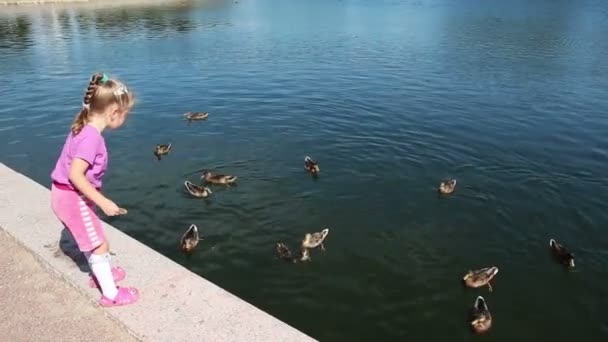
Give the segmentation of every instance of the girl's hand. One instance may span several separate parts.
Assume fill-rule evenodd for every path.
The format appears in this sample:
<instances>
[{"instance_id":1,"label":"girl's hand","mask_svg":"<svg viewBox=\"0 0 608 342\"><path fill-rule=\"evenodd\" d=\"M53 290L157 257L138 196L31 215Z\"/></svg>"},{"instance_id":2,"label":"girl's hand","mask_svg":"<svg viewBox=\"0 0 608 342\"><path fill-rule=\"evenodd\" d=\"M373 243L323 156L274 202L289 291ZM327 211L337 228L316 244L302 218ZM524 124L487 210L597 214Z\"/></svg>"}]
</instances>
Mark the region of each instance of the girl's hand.
<instances>
[{"instance_id":1,"label":"girl's hand","mask_svg":"<svg viewBox=\"0 0 608 342\"><path fill-rule=\"evenodd\" d=\"M121 210L115 203L108 199L105 200L107 201L102 202L100 205L101 210L108 216L114 216L119 215L121 214Z\"/></svg>"}]
</instances>

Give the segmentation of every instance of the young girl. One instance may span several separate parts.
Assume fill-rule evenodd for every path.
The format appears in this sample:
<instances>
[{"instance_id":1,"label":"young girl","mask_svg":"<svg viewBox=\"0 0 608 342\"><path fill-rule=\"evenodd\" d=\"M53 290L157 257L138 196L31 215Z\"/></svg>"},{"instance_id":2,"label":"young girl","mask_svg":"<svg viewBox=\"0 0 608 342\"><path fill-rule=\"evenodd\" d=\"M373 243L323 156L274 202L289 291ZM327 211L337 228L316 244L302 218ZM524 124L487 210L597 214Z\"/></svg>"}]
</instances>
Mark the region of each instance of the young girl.
<instances>
[{"instance_id":1,"label":"young girl","mask_svg":"<svg viewBox=\"0 0 608 342\"><path fill-rule=\"evenodd\" d=\"M91 287L100 286L102 293L100 301L101 306L115 306L131 304L138 300L139 294L137 289L129 287L117 287L115 282L125 278L125 271L119 267L110 268L109 246L100 220L94 212L95 204L108 216L120 215L121 210L115 203L100 193L102 178L107 168L108 155L104 139L101 133L107 128L116 129L122 125L134 103L134 98L125 85L117 80L110 79L104 74L94 74L85 93L82 109L75 119L51 176L53 183L51 191L52 207L53 211L69 230L87 259L93 274L89 282Z\"/></svg>"}]
</instances>

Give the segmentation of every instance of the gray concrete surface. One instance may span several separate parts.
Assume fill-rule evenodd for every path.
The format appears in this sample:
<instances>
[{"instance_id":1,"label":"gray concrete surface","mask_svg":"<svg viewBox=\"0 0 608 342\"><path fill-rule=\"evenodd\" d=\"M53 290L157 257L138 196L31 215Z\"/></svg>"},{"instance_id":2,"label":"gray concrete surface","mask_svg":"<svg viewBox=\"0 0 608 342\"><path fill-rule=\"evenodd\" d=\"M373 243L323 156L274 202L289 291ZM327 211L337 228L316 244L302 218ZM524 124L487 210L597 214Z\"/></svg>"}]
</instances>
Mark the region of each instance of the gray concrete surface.
<instances>
[{"instance_id":1,"label":"gray concrete surface","mask_svg":"<svg viewBox=\"0 0 608 342\"><path fill-rule=\"evenodd\" d=\"M4 231L0 229L0 297L0 341L126 341L138 341L113 320L106 316L103 310L92 305L89 299L40 264L37 259Z\"/></svg>"},{"instance_id":2,"label":"gray concrete surface","mask_svg":"<svg viewBox=\"0 0 608 342\"><path fill-rule=\"evenodd\" d=\"M165 257L104 222L104 227L117 263L127 270L128 278L120 284L139 287L141 301L131 306L100 309L143 341L189 341L242 342L273 341L282 342L315 341L313 339L283 322L249 304ZM79 255L63 230L62 224L56 219L50 207L50 193L48 189L0 163L0 227L30 251L46 267L59 275L91 300L92 306L99 298L99 291L87 287L88 274L71 259ZM61 253L56 253L53 246L61 239Z\"/></svg>"}]
</instances>

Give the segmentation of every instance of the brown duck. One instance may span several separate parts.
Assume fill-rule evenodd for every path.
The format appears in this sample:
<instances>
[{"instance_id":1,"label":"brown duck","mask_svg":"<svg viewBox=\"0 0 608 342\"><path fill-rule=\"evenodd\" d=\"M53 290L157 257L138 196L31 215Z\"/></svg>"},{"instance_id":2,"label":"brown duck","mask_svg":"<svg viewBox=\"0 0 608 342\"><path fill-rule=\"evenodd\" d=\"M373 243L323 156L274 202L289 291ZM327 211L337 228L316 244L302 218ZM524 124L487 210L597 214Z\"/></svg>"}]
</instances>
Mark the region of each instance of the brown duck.
<instances>
[{"instance_id":1,"label":"brown duck","mask_svg":"<svg viewBox=\"0 0 608 342\"><path fill-rule=\"evenodd\" d=\"M561 263L569 268L575 268L574 254L572 253L565 247L553 239L550 239L550 243L549 241L551 251L556 259Z\"/></svg>"},{"instance_id":2,"label":"brown duck","mask_svg":"<svg viewBox=\"0 0 608 342\"><path fill-rule=\"evenodd\" d=\"M188 112L184 114L184 116L189 122L194 121L206 120L208 118L209 114L208 112Z\"/></svg>"},{"instance_id":3,"label":"brown duck","mask_svg":"<svg viewBox=\"0 0 608 342\"><path fill-rule=\"evenodd\" d=\"M491 328L492 324L492 317L484 298L482 296L478 296L473 307L471 311L471 322L470 320L471 327L476 334L482 334L486 332Z\"/></svg>"},{"instance_id":4,"label":"brown duck","mask_svg":"<svg viewBox=\"0 0 608 342\"><path fill-rule=\"evenodd\" d=\"M444 181L440 183L438 190L441 194L450 194L454 192L457 183L456 179L452 179L450 180Z\"/></svg>"},{"instance_id":5,"label":"brown duck","mask_svg":"<svg viewBox=\"0 0 608 342\"><path fill-rule=\"evenodd\" d=\"M465 285L469 287L476 288L488 285L490 293L492 291L492 287L490 281L495 277L499 270L498 267L489 267L476 270L469 270L463 278Z\"/></svg>"},{"instance_id":6,"label":"brown duck","mask_svg":"<svg viewBox=\"0 0 608 342\"><path fill-rule=\"evenodd\" d=\"M196 185L190 181L186 181L185 180L184 185L187 191L194 197L201 198L205 198L209 196L213 193L208 187L204 187Z\"/></svg>"},{"instance_id":7,"label":"brown duck","mask_svg":"<svg viewBox=\"0 0 608 342\"><path fill-rule=\"evenodd\" d=\"M305 169L309 172L314 175L318 175L320 171L320 169L318 163L314 161L311 157L307 156L306 156L304 160L305 162Z\"/></svg>"},{"instance_id":8,"label":"brown duck","mask_svg":"<svg viewBox=\"0 0 608 342\"><path fill-rule=\"evenodd\" d=\"M276 250L279 257L281 259L294 263L301 261L306 261L310 260L310 251L306 248L301 248L300 255L299 257L294 255L293 254L288 246L284 243L279 241L276 245Z\"/></svg>"},{"instance_id":9,"label":"brown duck","mask_svg":"<svg viewBox=\"0 0 608 342\"><path fill-rule=\"evenodd\" d=\"M236 182L237 178L236 176L218 174L214 174L206 170L200 178L206 182L214 184L221 184L225 185L232 184Z\"/></svg>"},{"instance_id":10,"label":"brown duck","mask_svg":"<svg viewBox=\"0 0 608 342\"><path fill-rule=\"evenodd\" d=\"M155 146L154 153L158 160L161 160L162 155L166 155L170 152L172 145L171 143L167 144L158 144Z\"/></svg>"},{"instance_id":11,"label":"brown duck","mask_svg":"<svg viewBox=\"0 0 608 342\"><path fill-rule=\"evenodd\" d=\"M181 247L182 251L188 254L192 253L192 252L196 247L201 239L199 235L198 229L196 225L192 224L181 237L180 242Z\"/></svg>"}]
</instances>

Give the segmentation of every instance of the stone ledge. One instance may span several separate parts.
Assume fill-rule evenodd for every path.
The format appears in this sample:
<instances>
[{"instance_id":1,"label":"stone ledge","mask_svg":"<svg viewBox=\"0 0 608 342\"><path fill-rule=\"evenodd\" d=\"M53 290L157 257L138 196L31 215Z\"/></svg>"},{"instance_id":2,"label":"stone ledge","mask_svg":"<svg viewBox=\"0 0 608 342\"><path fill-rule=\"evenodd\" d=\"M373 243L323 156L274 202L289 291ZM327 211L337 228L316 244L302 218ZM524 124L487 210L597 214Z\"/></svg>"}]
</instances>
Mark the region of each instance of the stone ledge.
<instances>
[{"instance_id":1,"label":"stone ledge","mask_svg":"<svg viewBox=\"0 0 608 342\"><path fill-rule=\"evenodd\" d=\"M144 341L235 341L243 342L266 341L311 341L315 340L224 290L167 258L104 222L105 229L117 262L128 271L128 276L124 283L138 287L141 293L140 301L132 306L104 309L107 315L122 325L135 336ZM78 260L79 253L61 246L68 256L54 251L51 247L68 236L50 208L50 190L0 163L0 226L39 259L48 268L56 273L96 303L100 296L98 291L87 287L88 274L84 272L82 262L77 266L70 256Z\"/></svg>"}]
</instances>

